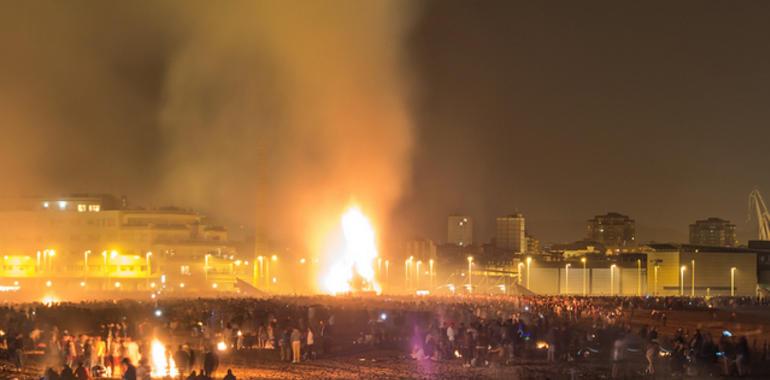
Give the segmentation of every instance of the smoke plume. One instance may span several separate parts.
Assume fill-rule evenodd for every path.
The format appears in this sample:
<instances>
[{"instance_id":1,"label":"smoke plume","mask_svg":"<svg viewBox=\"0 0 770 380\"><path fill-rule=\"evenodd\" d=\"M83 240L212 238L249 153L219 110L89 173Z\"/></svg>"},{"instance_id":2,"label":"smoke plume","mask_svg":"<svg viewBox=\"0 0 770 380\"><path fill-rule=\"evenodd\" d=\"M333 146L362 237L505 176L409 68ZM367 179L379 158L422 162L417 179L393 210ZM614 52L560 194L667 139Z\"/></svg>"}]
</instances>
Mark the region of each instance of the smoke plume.
<instances>
[{"instance_id":1,"label":"smoke plume","mask_svg":"<svg viewBox=\"0 0 770 380\"><path fill-rule=\"evenodd\" d=\"M273 239L307 243L307 248L315 249L349 203L353 200L383 228L391 211L406 186L413 140L409 108L410 83L402 48L414 12L407 1L342 1L314 2L277 1L269 2L218 3L216 7L189 7L184 15L184 40L173 58L166 76L161 122L166 156L162 190L167 198L222 212L237 220L245 213L256 213L257 231Z\"/></svg>"}]
</instances>

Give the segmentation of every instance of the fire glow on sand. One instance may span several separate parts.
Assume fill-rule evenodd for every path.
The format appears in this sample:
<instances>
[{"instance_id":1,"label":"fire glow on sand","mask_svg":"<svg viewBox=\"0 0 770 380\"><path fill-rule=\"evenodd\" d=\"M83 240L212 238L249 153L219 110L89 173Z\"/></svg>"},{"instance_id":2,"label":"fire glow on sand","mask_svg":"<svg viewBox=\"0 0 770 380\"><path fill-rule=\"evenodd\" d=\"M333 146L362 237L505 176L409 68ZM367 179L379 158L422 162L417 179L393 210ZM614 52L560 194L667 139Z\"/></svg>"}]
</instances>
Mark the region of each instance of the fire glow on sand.
<instances>
[{"instance_id":1,"label":"fire glow on sand","mask_svg":"<svg viewBox=\"0 0 770 380\"><path fill-rule=\"evenodd\" d=\"M323 287L325 291L333 295L355 291L373 291L379 294L382 290L375 278L374 264L378 254L375 238L375 232L369 220L358 207L352 206L341 216L341 226L344 239L344 243L340 253L335 253L332 265L323 279Z\"/></svg>"}]
</instances>

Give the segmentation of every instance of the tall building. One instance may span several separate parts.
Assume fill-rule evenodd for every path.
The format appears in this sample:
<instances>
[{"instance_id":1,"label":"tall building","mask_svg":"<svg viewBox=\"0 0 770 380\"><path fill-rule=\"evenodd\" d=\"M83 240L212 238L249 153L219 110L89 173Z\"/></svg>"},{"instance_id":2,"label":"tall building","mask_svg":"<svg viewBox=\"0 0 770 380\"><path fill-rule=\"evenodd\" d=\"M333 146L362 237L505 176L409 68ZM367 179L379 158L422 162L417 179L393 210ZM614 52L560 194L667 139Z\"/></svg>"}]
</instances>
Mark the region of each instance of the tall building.
<instances>
[{"instance_id":1,"label":"tall building","mask_svg":"<svg viewBox=\"0 0 770 380\"><path fill-rule=\"evenodd\" d=\"M517 253L527 253L527 242L525 234L525 219L523 215L518 213L506 216L497 217L496 222L496 247L503 249L510 250Z\"/></svg>"},{"instance_id":2,"label":"tall building","mask_svg":"<svg viewBox=\"0 0 770 380\"><path fill-rule=\"evenodd\" d=\"M540 253L541 251L540 241L532 235L526 234L526 239L527 247L526 252L532 254Z\"/></svg>"},{"instance_id":3,"label":"tall building","mask_svg":"<svg viewBox=\"0 0 770 380\"><path fill-rule=\"evenodd\" d=\"M698 220L689 226L689 240L690 244L697 245L731 247L737 246L736 231L736 226L728 221L719 218L711 217L704 220Z\"/></svg>"},{"instance_id":4,"label":"tall building","mask_svg":"<svg viewBox=\"0 0 770 380\"><path fill-rule=\"evenodd\" d=\"M627 216L614 212L610 212L604 215L598 215L587 221L587 240L601 243L610 248L620 248L635 245L635 221Z\"/></svg>"},{"instance_id":5,"label":"tall building","mask_svg":"<svg viewBox=\"0 0 770 380\"><path fill-rule=\"evenodd\" d=\"M471 217L462 215L452 215L448 217L447 234L447 243L459 246L469 246L473 244L473 221Z\"/></svg>"}]
</instances>

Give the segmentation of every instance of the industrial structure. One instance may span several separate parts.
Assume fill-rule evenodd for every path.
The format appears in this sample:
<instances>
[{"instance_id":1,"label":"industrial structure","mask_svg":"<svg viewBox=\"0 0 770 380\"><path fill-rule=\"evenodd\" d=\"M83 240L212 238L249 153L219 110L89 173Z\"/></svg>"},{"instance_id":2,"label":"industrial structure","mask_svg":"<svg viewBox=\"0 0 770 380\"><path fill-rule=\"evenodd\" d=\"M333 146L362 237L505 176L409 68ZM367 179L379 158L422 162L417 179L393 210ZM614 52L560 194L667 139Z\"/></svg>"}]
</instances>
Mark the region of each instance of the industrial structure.
<instances>
[{"instance_id":1,"label":"industrial structure","mask_svg":"<svg viewBox=\"0 0 770 380\"><path fill-rule=\"evenodd\" d=\"M758 240L762 240L766 241L770 240L770 214L760 193L759 190L755 189L749 195L749 219L751 219L752 207L756 215L756 219L758 224Z\"/></svg>"}]
</instances>

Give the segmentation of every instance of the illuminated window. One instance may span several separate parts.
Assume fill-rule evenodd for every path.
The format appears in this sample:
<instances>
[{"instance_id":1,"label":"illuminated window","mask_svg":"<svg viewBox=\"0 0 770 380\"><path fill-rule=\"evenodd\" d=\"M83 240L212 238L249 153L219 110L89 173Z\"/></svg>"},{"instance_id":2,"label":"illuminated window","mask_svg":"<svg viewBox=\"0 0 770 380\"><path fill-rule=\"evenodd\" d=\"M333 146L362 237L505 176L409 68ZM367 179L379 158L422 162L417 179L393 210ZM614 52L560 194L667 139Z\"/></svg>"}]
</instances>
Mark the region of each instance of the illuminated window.
<instances>
[{"instance_id":1,"label":"illuminated window","mask_svg":"<svg viewBox=\"0 0 770 380\"><path fill-rule=\"evenodd\" d=\"M87 211L87 205L83 204L78 204L77 207L77 211L79 212L83 212Z\"/></svg>"},{"instance_id":2,"label":"illuminated window","mask_svg":"<svg viewBox=\"0 0 770 380\"><path fill-rule=\"evenodd\" d=\"M88 211L93 212L99 212L100 210L100 205L96 204L97 205L88 205Z\"/></svg>"},{"instance_id":3,"label":"illuminated window","mask_svg":"<svg viewBox=\"0 0 770 380\"><path fill-rule=\"evenodd\" d=\"M182 265L180 268L180 273L183 275L189 275L191 274L190 270L190 266L188 265Z\"/></svg>"}]
</instances>

